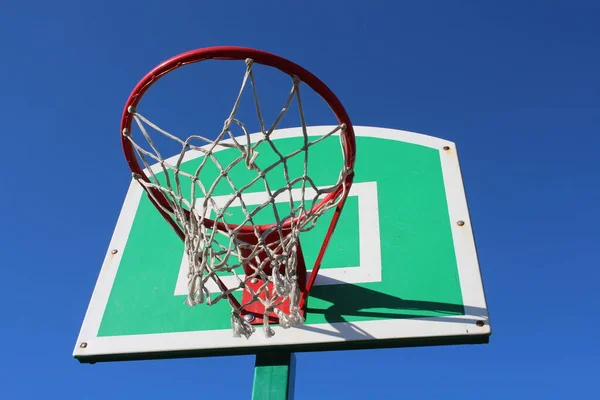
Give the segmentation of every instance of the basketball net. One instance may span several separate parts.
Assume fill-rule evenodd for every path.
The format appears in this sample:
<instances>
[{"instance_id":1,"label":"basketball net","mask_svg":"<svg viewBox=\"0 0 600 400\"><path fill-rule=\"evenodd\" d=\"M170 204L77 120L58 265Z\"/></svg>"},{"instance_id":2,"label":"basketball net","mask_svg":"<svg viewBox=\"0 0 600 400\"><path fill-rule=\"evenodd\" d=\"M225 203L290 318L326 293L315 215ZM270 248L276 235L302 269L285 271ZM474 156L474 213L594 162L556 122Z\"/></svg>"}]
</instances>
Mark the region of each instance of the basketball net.
<instances>
[{"instance_id":1,"label":"basketball net","mask_svg":"<svg viewBox=\"0 0 600 400\"><path fill-rule=\"evenodd\" d=\"M319 136L308 136L300 93L300 80L292 75L292 87L284 106L270 126L265 125L258 98L252 60L247 59L245 72L239 93L221 131L214 140L193 134L184 140L164 130L139 113L132 107L128 108L141 132L141 137L134 138L127 129L122 133L132 144L146 171L147 177L133 176L149 194L151 201L183 231L186 255L189 261L187 305L193 306L203 303L213 305L226 298L231 306L231 320L234 336L250 337L255 330L244 310L253 303L261 302L266 312L277 314L281 328L302 326L304 318L298 304L302 283L298 281L299 233L312 229L319 218L346 197L348 188L344 183L349 173L344 135L339 134L346 128L343 124L328 130ZM338 179L325 187L316 185L308 173L309 149L332 135L339 135L343 158ZM285 154L271 140L275 130L288 111L296 98L303 136L302 146ZM251 87L261 132L260 138L252 140L245 124L236 117L242 95L249 81ZM180 155L165 160L156 146L156 134L181 145ZM268 195L261 204L250 207L244 199L258 181ZM230 177L229 172L237 165L244 165L253 177L241 185ZM200 153L201 161L194 172L185 172L181 165L189 157L189 153ZM276 155L276 161L264 166L259 156L259 146L268 146ZM232 161L225 164L214 154L223 148L236 150L239 154ZM201 181L200 175L207 165L218 168L218 177L210 182ZM256 214L265 210L272 213L272 224L260 226L254 222ZM292 158L301 158L304 168L295 175L286 167ZM285 182L283 186L273 187L267 178L283 170ZM234 224L227 221L233 207L243 212L243 222ZM226 183L231 189L229 195L216 201L215 188ZM249 299L240 303L233 295L238 290L250 291ZM289 206L289 213L283 216L275 204L283 199ZM263 321L264 332L267 338L275 334L266 316ZM236 284L225 286L219 276L234 275ZM240 127L244 135L235 138L232 132L233 127ZM210 293L208 282L214 282L219 289L218 293ZM157 197L166 198L167 205Z\"/></svg>"}]
</instances>

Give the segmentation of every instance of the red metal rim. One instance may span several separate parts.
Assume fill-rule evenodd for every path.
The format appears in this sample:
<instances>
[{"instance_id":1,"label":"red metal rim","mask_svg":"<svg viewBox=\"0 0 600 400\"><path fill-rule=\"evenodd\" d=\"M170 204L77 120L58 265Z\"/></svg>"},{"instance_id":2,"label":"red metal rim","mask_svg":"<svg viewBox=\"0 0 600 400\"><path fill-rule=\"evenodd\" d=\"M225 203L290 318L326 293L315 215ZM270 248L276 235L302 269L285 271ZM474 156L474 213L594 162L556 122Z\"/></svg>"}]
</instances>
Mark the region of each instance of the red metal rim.
<instances>
[{"instance_id":1,"label":"red metal rim","mask_svg":"<svg viewBox=\"0 0 600 400\"><path fill-rule=\"evenodd\" d=\"M208 60L244 60L250 58L256 63L275 68L289 75L295 75L303 82L323 98L337 118L339 124L345 124L346 128L342 133L346 148L347 162L346 167L351 170L354 168L356 149L355 136L352 123L345 109L335 94L317 77L302 67L284 58L261 50L232 46L217 46L192 50L178 55L158 65L143 77L130 94L123 111L120 130L123 150L127 161L133 173L142 177L145 181L150 182L143 169L139 164L132 144L122 133L126 128L130 133L133 119L132 114L128 111L130 107L136 107L147 90L163 76L183 66ZM340 196L344 192L343 187L329 194L312 208L317 209L326 203ZM155 190L153 194L162 207L171 210L168 201L161 192ZM237 230L241 233L250 233L255 231L253 226L242 226ZM262 232L276 225L275 224L259 225L258 230ZM352 173L343 184L348 191L352 181ZM227 230L226 226L222 223L217 223L217 229ZM215 225L213 220L205 220L207 226L211 227ZM234 229L238 225L229 225L228 229Z\"/></svg>"}]
</instances>

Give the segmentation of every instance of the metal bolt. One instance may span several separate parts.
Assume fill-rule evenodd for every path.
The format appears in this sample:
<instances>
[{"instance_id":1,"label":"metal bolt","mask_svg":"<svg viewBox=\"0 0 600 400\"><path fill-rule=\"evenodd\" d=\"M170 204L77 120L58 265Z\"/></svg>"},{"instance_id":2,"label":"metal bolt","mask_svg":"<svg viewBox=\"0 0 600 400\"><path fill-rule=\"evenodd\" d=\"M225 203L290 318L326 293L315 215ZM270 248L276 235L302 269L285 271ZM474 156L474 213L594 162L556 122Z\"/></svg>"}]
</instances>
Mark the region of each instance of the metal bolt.
<instances>
[{"instance_id":1,"label":"metal bolt","mask_svg":"<svg viewBox=\"0 0 600 400\"><path fill-rule=\"evenodd\" d=\"M258 278L252 278L251 281L252 284L254 284L258 283Z\"/></svg>"},{"instance_id":2,"label":"metal bolt","mask_svg":"<svg viewBox=\"0 0 600 400\"><path fill-rule=\"evenodd\" d=\"M458 222L457 220L457 225L460 226L464 226L465 224L465 222L461 220L459 220Z\"/></svg>"},{"instance_id":3,"label":"metal bolt","mask_svg":"<svg viewBox=\"0 0 600 400\"><path fill-rule=\"evenodd\" d=\"M479 327L483 327L484 325L484 321L480 320L478 320L477 322L476 320L476 325Z\"/></svg>"},{"instance_id":4,"label":"metal bolt","mask_svg":"<svg viewBox=\"0 0 600 400\"><path fill-rule=\"evenodd\" d=\"M450 147L448 146L444 146L443 149L444 150L448 151L449 149L450 151Z\"/></svg>"},{"instance_id":5,"label":"metal bolt","mask_svg":"<svg viewBox=\"0 0 600 400\"><path fill-rule=\"evenodd\" d=\"M113 249L112 251L111 249L111 254L113 254L113 255L118 253L118 250L117 249Z\"/></svg>"},{"instance_id":6,"label":"metal bolt","mask_svg":"<svg viewBox=\"0 0 600 400\"><path fill-rule=\"evenodd\" d=\"M87 342L81 342L79 347L82 348L86 348L87 346Z\"/></svg>"},{"instance_id":7,"label":"metal bolt","mask_svg":"<svg viewBox=\"0 0 600 400\"><path fill-rule=\"evenodd\" d=\"M243 315L245 316L243 317L246 322L252 322L254 319L255 318L254 315L250 314L245 314L247 315Z\"/></svg>"}]
</instances>

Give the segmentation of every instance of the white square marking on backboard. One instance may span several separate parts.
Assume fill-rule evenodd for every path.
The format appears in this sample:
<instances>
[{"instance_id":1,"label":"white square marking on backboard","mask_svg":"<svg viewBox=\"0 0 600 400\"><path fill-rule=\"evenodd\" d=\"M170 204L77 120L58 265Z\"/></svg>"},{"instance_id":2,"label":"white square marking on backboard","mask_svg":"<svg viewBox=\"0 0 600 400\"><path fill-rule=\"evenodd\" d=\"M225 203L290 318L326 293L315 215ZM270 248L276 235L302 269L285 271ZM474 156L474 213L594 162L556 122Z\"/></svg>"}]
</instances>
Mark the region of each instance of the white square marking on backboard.
<instances>
[{"instance_id":1,"label":"white square marking on backboard","mask_svg":"<svg viewBox=\"0 0 600 400\"><path fill-rule=\"evenodd\" d=\"M359 249L359 265L339 268L322 268L316 278L315 285L329 285L345 283L381 282L381 254L377 186L376 182L353 183L349 196L356 196L358 201ZM184 251L182 258L175 288L174 295L179 296L188 294L188 260L187 255ZM266 192L248 196L244 195L244 202L248 205L260 204L267 199ZM220 278L226 286L231 287L238 286L238 279L234 276L225 276ZM207 287L211 293L217 293L221 291L214 282L208 281ZM214 196L217 205L227 200L231 196ZM288 198L281 196L276 202L286 202ZM239 274L239 278L243 280L245 275Z\"/></svg>"}]
</instances>

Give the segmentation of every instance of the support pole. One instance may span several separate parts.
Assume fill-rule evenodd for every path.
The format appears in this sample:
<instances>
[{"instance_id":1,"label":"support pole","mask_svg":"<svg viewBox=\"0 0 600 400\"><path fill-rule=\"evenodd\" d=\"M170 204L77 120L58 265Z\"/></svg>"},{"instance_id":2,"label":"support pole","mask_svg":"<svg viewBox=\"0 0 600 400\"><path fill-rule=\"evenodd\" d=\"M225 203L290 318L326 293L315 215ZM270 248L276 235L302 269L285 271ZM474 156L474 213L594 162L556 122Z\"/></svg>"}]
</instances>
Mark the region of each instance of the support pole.
<instances>
[{"instance_id":1,"label":"support pole","mask_svg":"<svg viewBox=\"0 0 600 400\"><path fill-rule=\"evenodd\" d=\"M280 352L257 353L256 357L252 396L252 400L293 400L294 394L295 366L295 357L293 353L284 351Z\"/></svg>"}]
</instances>

